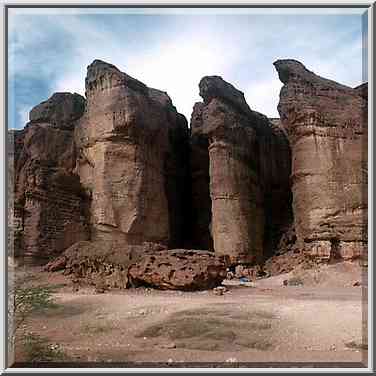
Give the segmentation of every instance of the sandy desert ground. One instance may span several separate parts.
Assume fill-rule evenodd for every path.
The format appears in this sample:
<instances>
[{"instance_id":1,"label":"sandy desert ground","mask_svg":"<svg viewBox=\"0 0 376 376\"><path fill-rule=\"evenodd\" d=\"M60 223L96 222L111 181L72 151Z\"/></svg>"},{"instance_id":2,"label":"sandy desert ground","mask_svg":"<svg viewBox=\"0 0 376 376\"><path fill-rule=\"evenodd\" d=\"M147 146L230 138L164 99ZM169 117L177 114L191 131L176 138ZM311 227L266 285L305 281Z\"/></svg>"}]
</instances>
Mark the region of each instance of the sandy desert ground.
<instances>
[{"instance_id":1,"label":"sandy desert ground","mask_svg":"<svg viewBox=\"0 0 376 376\"><path fill-rule=\"evenodd\" d=\"M93 287L83 286L76 292L69 278L60 273L41 272L39 267L20 268L21 272L31 273L33 277L31 281L34 285L56 285L54 296L57 306L32 316L25 324L24 331L41 335L64 352L63 361L55 366L80 366L132 367L136 366L153 367L184 367L188 366L217 367L249 367L286 366L286 362L307 367L354 366L365 367L367 363L367 306L366 269L354 264L338 264L305 273L302 286L283 286L283 280L288 279L292 274L259 279L251 287L237 286L235 281L225 281L228 291L219 297L211 291L192 292L162 291L146 288L123 290L112 290L103 294L96 294ZM17 341L15 366L25 366L25 354L21 345ZM356 281L360 281L360 286L353 286Z\"/></svg>"}]
</instances>

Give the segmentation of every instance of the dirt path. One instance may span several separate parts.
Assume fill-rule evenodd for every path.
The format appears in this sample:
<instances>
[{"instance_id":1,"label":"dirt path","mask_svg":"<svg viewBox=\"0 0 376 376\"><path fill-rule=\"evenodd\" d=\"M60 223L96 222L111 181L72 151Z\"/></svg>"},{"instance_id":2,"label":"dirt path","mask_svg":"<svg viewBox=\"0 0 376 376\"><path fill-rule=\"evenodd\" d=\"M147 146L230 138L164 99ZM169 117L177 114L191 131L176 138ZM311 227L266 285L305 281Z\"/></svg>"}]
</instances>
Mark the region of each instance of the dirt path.
<instances>
[{"instance_id":1,"label":"dirt path","mask_svg":"<svg viewBox=\"0 0 376 376\"><path fill-rule=\"evenodd\" d=\"M29 321L27 329L44 336L61 346L71 362L138 362L171 364L206 362L248 363L267 362L361 362L365 364L367 352L357 347L364 342L362 328L366 327L361 314L368 308L362 300L362 287L347 287L323 288L319 286L305 287L282 287L277 279L258 283L253 287L229 287L229 291L221 296L214 295L212 291L188 293L152 290L143 288L98 294L88 287L73 293L69 284L54 295L59 306L42 315L35 316ZM58 282L64 281L64 276L58 276ZM18 354L18 360L22 361L22 355Z\"/></svg>"}]
</instances>

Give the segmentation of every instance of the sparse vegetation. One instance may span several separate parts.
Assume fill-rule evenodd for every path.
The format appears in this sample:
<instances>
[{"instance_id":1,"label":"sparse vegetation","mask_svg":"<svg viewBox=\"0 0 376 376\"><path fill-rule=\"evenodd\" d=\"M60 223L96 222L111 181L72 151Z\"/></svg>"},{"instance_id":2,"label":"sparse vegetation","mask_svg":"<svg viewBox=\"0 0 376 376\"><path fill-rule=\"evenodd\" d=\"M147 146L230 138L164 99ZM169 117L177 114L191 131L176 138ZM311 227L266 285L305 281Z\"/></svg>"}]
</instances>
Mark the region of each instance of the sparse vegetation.
<instances>
[{"instance_id":1,"label":"sparse vegetation","mask_svg":"<svg viewBox=\"0 0 376 376\"><path fill-rule=\"evenodd\" d=\"M49 344L48 339L37 334L26 332L26 326L27 320L34 314L38 312L45 312L49 309L58 307L53 298L52 294L61 285L43 286L36 286L32 284L34 279L32 275L25 274L22 278L15 280L14 287L10 293L10 297L8 313L11 320L11 325L9 333L9 340L13 345L18 337L26 357L26 360L30 362L47 361L55 361L64 359L65 355L59 345L55 344Z\"/></svg>"},{"instance_id":2,"label":"sparse vegetation","mask_svg":"<svg viewBox=\"0 0 376 376\"><path fill-rule=\"evenodd\" d=\"M35 312L50 308L53 308L57 306L54 302L51 293L52 288L40 286L25 287L19 286L15 288L14 299L15 330L19 329L28 317Z\"/></svg>"},{"instance_id":3,"label":"sparse vegetation","mask_svg":"<svg viewBox=\"0 0 376 376\"><path fill-rule=\"evenodd\" d=\"M50 344L47 339L39 335L31 333L27 333L23 339L24 350L26 357L26 361L31 362L51 362L62 361L66 359L67 357L60 345L56 344Z\"/></svg>"}]
</instances>

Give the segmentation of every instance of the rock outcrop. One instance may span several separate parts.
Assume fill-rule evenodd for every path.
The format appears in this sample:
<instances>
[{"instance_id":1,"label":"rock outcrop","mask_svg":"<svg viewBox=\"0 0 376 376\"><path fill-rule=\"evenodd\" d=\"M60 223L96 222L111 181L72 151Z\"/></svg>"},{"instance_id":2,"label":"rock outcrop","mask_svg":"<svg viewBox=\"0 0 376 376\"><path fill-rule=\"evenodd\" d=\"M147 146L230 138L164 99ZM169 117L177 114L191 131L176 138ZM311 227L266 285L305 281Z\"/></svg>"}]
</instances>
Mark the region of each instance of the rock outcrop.
<instances>
[{"instance_id":1,"label":"rock outcrop","mask_svg":"<svg viewBox=\"0 0 376 376\"><path fill-rule=\"evenodd\" d=\"M288 135L292 151L292 176L293 206L296 234L299 247L311 255L326 260L333 258L352 259L365 253L367 238L367 85L362 85L354 89L316 75L299 62L294 60L279 60L274 63L280 79L284 85L281 90L278 108L283 126Z\"/></svg>"},{"instance_id":2,"label":"rock outcrop","mask_svg":"<svg viewBox=\"0 0 376 376\"><path fill-rule=\"evenodd\" d=\"M180 290L190 291L191 290L203 290L213 288L219 285L226 277L226 265L223 258L216 257L212 252L204 251L180 249L161 251L145 256L139 261L130 266L128 273L130 283L136 286L140 285L153 287L161 289Z\"/></svg>"},{"instance_id":3,"label":"rock outcrop","mask_svg":"<svg viewBox=\"0 0 376 376\"><path fill-rule=\"evenodd\" d=\"M202 155L202 161L206 156L203 150L208 149L211 209L211 219L210 230L216 254L229 256L232 264L261 262L264 254L265 233L272 240L272 232L281 227L279 217L283 217L282 221L284 226L288 226L290 211L281 209L289 206L289 184L290 162L289 146L284 133L265 116L250 109L241 92L218 76L210 76L202 79L199 85L203 103L195 105L191 124L192 138L195 147ZM202 186L208 178L203 165L193 171L193 185ZM202 230L210 218L206 210L202 215ZM206 209L209 202L203 190L198 205L203 201ZM200 178L196 178L196 170L201 173ZM197 201L198 195L192 197Z\"/></svg>"},{"instance_id":4,"label":"rock outcrop","mask_svg":"<svg viewBox=\"0 0 376 376\"><path fill-rule=\"evenodd\" d=\"M151 89L139 81L120 71L114 66L96 59L88 68L86 80L86 91L87 103L86 110L75 130L75 138L78 150L78 161L76 170L82 184L91 196L91 224L93 241L101 240L120 241L126 244L140 244L145 241L172 246L182 242L184 222L184 184L187 177L185 172L188 155L188 128L184 117L177 113L170 99L166 93L155 89Z\"/></svg>"},{"instance_id":5,"label":"rock outcrop","mask_svg":"<svg viewBox=\"0 0 376 376\"><path fill-rule=\"evenodd\" d=\"M30 120L23 130L9 132L9 201L10 244L15 246L15 255L43 259L61 255L45 267L50 271L63 269L76 277L114 287L146 285L164 289L194 290L215 287L224 279L227 266L241 265L248 274L264 265L273 275L289 270L295 265L311 265L312 260L353 259L363 254L367 243L367 83L353 89L315 75L295 60L279 60L274 63L283 84L278 109L282 119L270 119L250 108L242 92L218 76L206 76L198 83L202 101L194 104L190 131L183 115L178 113L167 93L149 87L110 64L96 60L87 68L86 99L77 94L57 93L31 110Z\"/></svg>"},{"instance_id":6,"label":"rock outcrop","mask_svg":"<svg viewBox=\"0 0 376 376\"><path fill-rule=\"evenodd\" d=\"M74 128L75 122L83 114L85 107L85 98L75 92L74 94L68 93L54 93L48 100L41 103L33 108L30 112L29 117L31 122L43 123L44 122L48 123L50 127L55 127L61 129L68 129L72 130Z\"/></svg>"},{"instance_id":7,"label":"rock outcrop","mask_svg":"<svg viewBox=\"0 0 376 376\"><path fill-rule=\"evenodd\" d=\"M87 198L81 188L79 178L73 171L75 163L74 134L73 130L77 120L84 111L85 99L77 94L63 93L55 93L50 99L31 110L30 115L30 121L23 130L15 133L14 154L14 174L13 178L14 188L14 201L13 220L17 244L16 255L28 256L36 258L45 258L58 254L77 241L87 239L89 235L87 223Z\"/></svg>"}]
</instances>

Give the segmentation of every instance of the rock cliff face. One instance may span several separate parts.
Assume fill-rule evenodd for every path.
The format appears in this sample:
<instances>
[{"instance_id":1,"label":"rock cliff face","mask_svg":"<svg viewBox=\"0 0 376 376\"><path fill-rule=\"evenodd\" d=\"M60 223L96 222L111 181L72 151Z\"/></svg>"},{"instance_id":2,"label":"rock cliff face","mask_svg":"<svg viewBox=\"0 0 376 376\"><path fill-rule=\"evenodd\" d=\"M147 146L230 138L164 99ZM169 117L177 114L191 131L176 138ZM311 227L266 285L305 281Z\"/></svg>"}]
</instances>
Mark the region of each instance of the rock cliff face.
<instances>
[{"instance_id":1,"label":"rock cliff face","mask_svg":"<svg viewBox=\"0 0 376 376\"><path fill-rule=\"evenodd\" d=\"M293 231L294 225L293 221L292 200L292 195L290 182L291 166L291 151L287 136L279 119L269 119L270 128L260 139L259 147L260 169L261 179L264 183L263 187L264 192L265 227L264 244L264 258L268 258L276 253L281 251L281 245L285 245L281 241L287 233Z\"/></svg>"},{"instance_id":2,"label":"rock cliff face","mask_svg":"<svg viewBox=\"0 0 376 376\"><path fill-rule=\"evenodd\" d=\"M17 223L15 236L17 243L16 251L24 256L30 256L43 258L59 253L77 241L86 239L89 235L86 221L87 213L87 200L80 186L79 177L73 173L75 159L73 130L77 119L82 115L85 104L85 99L77 94L63 93L56 93L47 101L33 108L30 113L30 121L23 130L15 133L14 152L14 199L13 222Z\"/></svg>"},{"instance_id":3,"label":"rock cliff face","mask_svg":"<svg viewBox=\"0 0 376 376\"><path fill-rule=\"evenodd\" d=\"M8 179L8 188L7 186L8 200L7 206L8 212L8 256L18 256L22 251L23 227L23 202L19 200L15 201L15 193L17 177L15 173L17 163L23 147L24 130L8 130L8 137L7 151L8 161L8 171L7 175Z\"/></svg>"},{"instance_id":4,"label":"rock cliff face","mask_svg":"<svg viewBox=\"0 0 376 376\"><path fill-rule=\"evenodd\" d=\"M218 76L211 76L202 78L199 87L204 103L195 105L191 123L192 140L195 147L202 155L202 160L209 158L209 171L207 175L203 164L193 172L193 186L202 186L208 179L209 174L210 186L211 212L209 216L207 208L209 201L206 192L201 191L201 196L193 196L194 200L200 199L199 205L203 201L206 210L202 214L202 231L211 217L210 230L216 254L229 256L230 264L261 262L264 254L265 234L273 238L272 232L279 228L280 207L288 207L289 197L289 175L290 171L289 146L284 134L263 115L251 110L245 100L244 94ZM288 210L283 215L282 223L287 226L290 219ZM199 178L196 177L197 171L201 173ZM204 154L208 146L208 155ZM279 206L280 199L284 203Z\"/></svg>"},{"instance_id":5,"label":"rock cliff face","mask_svg":"<svg viewBox=\"0 0 376 376\"><path fill-rule=\"evenodd\" d=\"M299 62L294 60L279 60L274 63L280 79L284 84L281 90L278 108L283 126L287 132L292 151L292 177L293 205L296 233L300 248L305 249L307 253L322 259L339 258L347 259L356 257L362 254L365 248L367 239L367 84L353 89L316 75Z\"/></svg>"},{"instance_id":6,"label":"rock cliff face","mask_svg":"<svg viewBox=\"0 0 376 376\"><path fill-rule=\"evenodd\" d=\"M208 137L203 133L202 112L204 107L203 103L198 102L194 106L191 118L190 159L191 180L192 214L192 235L191 244L194 249L205 249L213 251L213 241L211 229L212 211L212 204L210 194L209 156L208 148L209 144Z\"/></svg>"},{"instance_id":7,"label":"rock cliff face","mask_svg":"<svg viewBox=\"0 0 376 376\"><path fill-rule=\"evenodd\" d=\"M75 136L78 152L78 159L76 170L82 184L91 196L91 216L92 240L102 240L121 241L126 244L139 244L146 241L172 246L182 241L183 233L185 172L188 142L188 128L184 117L176 112L168 95L161 91L149 88L139 81L120 71L114 66L96 59L88 68L86 80L86 91L87 103L86 110L75 130Z\"/></svg>"},{"instance_id":8,"label":"rock cliff face","mask_svg":"<svg viewBox=\"0 0 376 376\"><path fill-rule=\"evenodd\" d=\"M199 82L199 90L203 101L194 104L190 131L183 115L179 115L166 92L150 88L110 64L97 60L88 66L86 81L86 99L77 94L57 93L31 110L30 121L22 131L10 131L8 153L10 165L9 205L11 232L17 255L44 258L63 254L50 265L49 270L63 267L76 272L83 278L98 278L109 269L115 268L108 283L125 287L130 276L136 283L151 284L163 288L194 289L217 285L222 279L226 266L240 264L254 265L281 256L284 265L292 253L298 260L311 256L324 260L335 258L350 259L362 255L367 241L367 85L363 84L353 89L319 77L294 60L278 60L275 65L283 85L278 108L282 119L269 119L249 107L242 92L218 76L206 76Z\"/></svg>"}]
</instances>

